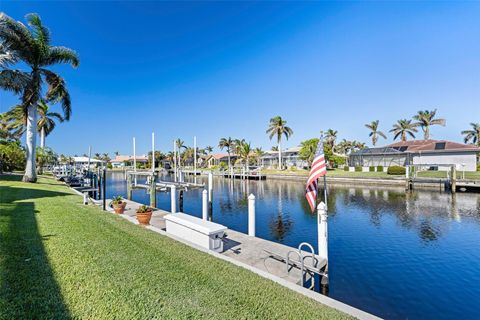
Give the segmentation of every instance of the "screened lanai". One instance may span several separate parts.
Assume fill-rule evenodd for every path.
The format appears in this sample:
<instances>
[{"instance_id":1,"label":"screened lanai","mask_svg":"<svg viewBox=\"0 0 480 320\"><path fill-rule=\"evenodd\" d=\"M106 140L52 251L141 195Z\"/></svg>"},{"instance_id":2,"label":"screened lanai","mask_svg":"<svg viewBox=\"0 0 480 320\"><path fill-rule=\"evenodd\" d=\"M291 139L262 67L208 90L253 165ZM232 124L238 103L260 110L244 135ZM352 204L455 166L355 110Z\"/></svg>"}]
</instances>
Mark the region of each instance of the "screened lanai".
<instances>
[{"instance_id":1,"label":"screened lanai","mask_svg":"<svg viewBox=\"0 0 480 320\"><path fill-rule=\"evenodd\" d=\"M379 148L369 148L357 151L351 154L349 158L349 166L359 166L363 167L376 166L382 166L387 167L396 165L400 166L404 166L410 163L409 153L403 152L405 150L400 150L389 147L383 147Z\"/></svg>"}]
</instances>

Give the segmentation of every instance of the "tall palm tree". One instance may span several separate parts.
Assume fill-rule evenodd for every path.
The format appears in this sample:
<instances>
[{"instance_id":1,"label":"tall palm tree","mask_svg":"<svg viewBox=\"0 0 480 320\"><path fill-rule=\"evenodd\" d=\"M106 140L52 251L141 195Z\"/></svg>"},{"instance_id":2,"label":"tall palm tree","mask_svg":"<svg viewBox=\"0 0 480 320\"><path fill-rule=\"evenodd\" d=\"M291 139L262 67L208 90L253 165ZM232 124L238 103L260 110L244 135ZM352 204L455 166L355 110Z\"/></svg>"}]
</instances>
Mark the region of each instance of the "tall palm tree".
<instances>
[{"instance_id":1,"label":"tall palm tree","mask_svg":"<svg viewBox=\"0 0 480 320\"><path fill-rule=\"evenodd\" d=\"M395 140L399 137L401 137L401 141L407 141L407 135L412 136L410 137L415 138L415 133L418 132L414 123L412 123L412 120L403 119L396 121L398 122L393 125L393 128L389 131L394 134L394 140Z\"/></svg>"},{"instance_id":2,"label":"tall palm tree","mask_svg":"<svg viewBox=\"0 0 480 320\"><path fill-rule=\"evenodd\" d=\"M379 124L379 120L375 120L368 124L365 124L365 128L366 127L370 130L369 137L371 137L373 146L376 146L377 141L379 136L385 138L383 139L387 139L386 135L381 131L378 128Z\"/></svg>"},{"instance_id":3,"label":"tall palm tree","mask_svg":"<svg viewBox=\"0 0 480 320\"><path fill-rule=\"evenodd\" d=\"M470 141L480 147L480 123L470 123L472 129L462 131L461 134L464 135L464 142L467 143Z\"/></svg>"},{"instance_id":4,"label":"tall palm tree","mask_svg":"<svg viewBox=\"0 0 480 320\"><path fill-rule=\"evenodd\" d=\"M27 182L36 182L35 159L37 123L37 104L41 96L43 84L48 84L46 95L47 101L55 103L60 102L68 120L70 116L71 99L62 76L46 68L58 64L66 63L76 67L80 64L77 54L73 50L63 47L50 45L50 32L42 23L40 17L36 14L30 14L26 16L30 29L20 22L15 21L4 13L0 13L0 39L4 48L8 48L8 53L28 67L28 71L13 70L7 69L3 66L0 72L0 87L21 94L22 105L27 118L26 141L26 157L27 161L25 173L23 180Z\"/></svg>"},{"instance_id":5,"label":"tall palm tree","mask_svg":"<svg viewBox=\"0 0 480 320\"><path fill-rule=\"evenodd\" d=\"M325 134L325 138L327 143L332 147L332 151L334 151L336 143L337 135L338 135L338 131L332 129L328 129Z\"/></svg>"},{"instance_id":6,"label":"tall palm tree","mask_svg":"<svg viewBox=\"0 0 480 320\"><path fill-rule=\"evenodd\" d=\"M292 134L293 136L293 131L290 127L286 126L287 121L282 119L280 116L276 116L270 119L269 128L265 131L269 135L270 141L275 135L277 139L278 151L278 163L279 169L282 169L282 159L281 140L284 135L287 140Z\"/></svg>"},{"instance_id":7,"label":"tall palm tree","mask_svg":"<svg viewBox=\"0 0 480 320\"><path fill-rule=\"evenodd\" d=\"M222 150L225 148L227 150L228 158L228 167L230 171L231 165L231 152L233 148L234 142L232 138L230 137L226 138L221 138L218 145L221 150Z\"/></svg>"},{"instance_id":8,"label":"tall palm tree","mask_svg":"<svg viewBox=\"0 0 480 320\"><path fill-rule=\"evenodd\" d=\"M413 118L413 119L419 121L414 124L421 127L424 133L424 140L428 140L430 136L429 133L429 127L433 125L438 125L445 126L446 124L446 120L441 118L439 119L435 119L435 116L437 111L436 109L432 111L424 110L426 111L418 111L418 112Z\"/></svg>"}]
</instances>

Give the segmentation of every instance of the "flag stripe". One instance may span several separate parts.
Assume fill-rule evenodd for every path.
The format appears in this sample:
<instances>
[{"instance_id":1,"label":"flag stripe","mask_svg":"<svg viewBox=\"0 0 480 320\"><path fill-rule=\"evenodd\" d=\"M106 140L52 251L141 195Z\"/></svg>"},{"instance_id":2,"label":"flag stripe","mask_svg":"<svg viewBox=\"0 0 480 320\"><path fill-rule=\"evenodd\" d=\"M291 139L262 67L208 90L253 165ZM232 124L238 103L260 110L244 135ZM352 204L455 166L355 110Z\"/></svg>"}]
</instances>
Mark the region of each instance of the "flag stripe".
<instances>
[{"instance_id":1,"label":"flag stripe","mask_svg":"<svg viewBox=\"0 0 480 320\"><path fill-rule=\"evenodd\" d=\"M317 192L317 179L321 177L326 175L326 164L323 149L323 143L321 138L317 146L317 148L312 164L307 182L306 191L306 198L310 206L312 212L314 212L316 204Z\"/></svg>"}]
</instances>

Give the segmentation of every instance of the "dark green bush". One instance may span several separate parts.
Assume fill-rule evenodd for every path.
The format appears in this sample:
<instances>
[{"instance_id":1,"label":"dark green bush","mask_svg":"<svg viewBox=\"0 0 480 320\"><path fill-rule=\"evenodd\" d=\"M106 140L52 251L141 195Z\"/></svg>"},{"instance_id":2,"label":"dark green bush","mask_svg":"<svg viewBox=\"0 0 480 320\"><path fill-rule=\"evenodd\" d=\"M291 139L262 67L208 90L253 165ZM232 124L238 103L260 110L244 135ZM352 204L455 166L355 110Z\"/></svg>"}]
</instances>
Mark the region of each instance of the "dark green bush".
<instances>
[{"instance_id":1,"label":"dark green bush","mask_svg":"<svg viewBox=\"0 0 480 320\"><path fill-rule=\"evenodd\" d=\"M384 167L382 166L377 166L377 172L383 172Z\"/></svg>"},{"instance_id":2,"label":"dark green bush","mask_svg":"<svg viewBox=\"0 0 480 320\"><path fill-rule=\"evenodd\" d=\"M387 173L390 175L405 175L406 171L406 168L402 166L392 166L388 167Z\"/></svg>"},{"instance_id":3,"label":"dark green bush","mask_svg":"<svg viewBox=\"0 0 480 320\"><path fill-rule=\"evenodd\" d=\"M349 171L349 166L344 166L344 171Z\"/></svg>"},{"instance_id":4,"label":"dark green bush","mask_svg":"<svg viewBox=\"0 0 480 320\"><path fill-rule=\"evenodd\" d=\"M370 166L369 169L370 172L375 172L375 166Z\"/></svg>"},{"instance_id":5,"label":"dark green bush","mask_svg":"<svg viewBox=\"0 0 480 320\"><path fill-rule=\"evenodd\" d=\"M360 166L355 166L355 172L362 172L362 167Z\"/></svg>"}]
</instances>

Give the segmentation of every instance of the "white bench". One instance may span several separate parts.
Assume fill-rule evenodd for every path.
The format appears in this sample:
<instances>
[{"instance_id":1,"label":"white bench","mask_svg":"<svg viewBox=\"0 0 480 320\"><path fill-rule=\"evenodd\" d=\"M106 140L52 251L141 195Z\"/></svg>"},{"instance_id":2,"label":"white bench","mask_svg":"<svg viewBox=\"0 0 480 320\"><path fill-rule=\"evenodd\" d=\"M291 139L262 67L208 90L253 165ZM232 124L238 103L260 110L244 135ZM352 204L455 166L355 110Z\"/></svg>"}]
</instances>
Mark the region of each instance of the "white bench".
<instances>
[{"instance_id":1,"label":"white bench","mask_svg":"<svg viewBox=\"0 0 480 320\"><path fill-rule=\"evenodd\" d=\"M171 234L179 238L216 252L223 252L223 244L222 239L227 228L225 226L182 213L175 213L164 216L166 223L166 231Z\"/></svg>"}]
</instances>

